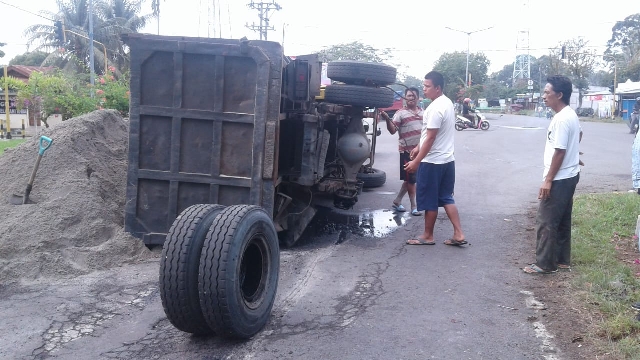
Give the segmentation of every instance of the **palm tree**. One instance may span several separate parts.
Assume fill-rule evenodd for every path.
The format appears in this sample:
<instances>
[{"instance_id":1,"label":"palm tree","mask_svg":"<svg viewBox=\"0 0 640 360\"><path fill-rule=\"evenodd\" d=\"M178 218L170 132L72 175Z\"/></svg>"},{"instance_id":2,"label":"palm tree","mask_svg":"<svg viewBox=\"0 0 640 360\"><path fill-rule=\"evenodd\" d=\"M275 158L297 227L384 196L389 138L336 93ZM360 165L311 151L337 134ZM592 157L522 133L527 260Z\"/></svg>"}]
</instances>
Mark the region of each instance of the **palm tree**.
<instances>
[{"instance_id":1,"label":"palm tree","mask_svg":"<svg viewBox=\"0 0 640 360\"><path fill-rule=\"evenodd\" d=\"M55 64L66 70L75 69L86 73L89 62L89 50L92 45L94 49L95 69L97 73L105 73L105 56L102 46L96 43L90 44L89 39L89 0L56 0L59 11L56 13L45 11L40 12L44 17L61 20L64 24L66 38L63 51L53 52L43 63ZM138 16L141 2L137 0L94 0L93 24L94 40L105 45L107 53L106 66L115 66L117 74L128 65L128 54L120 38L121 34L138 32L153 15ZM29 44L37 44L36 49L54 50L61 47L54 35L54 24L36 24L28 27L25 31Z\"/></svg>"},{"instance_id":2,"label":"palm tree","mask_svg":"<svg viewBox=\"0 0 640 360\"><path fill-rule=\"evenodd\" d=\"M102 0L97 6L97 14L101 21L101 27L94 32L94 36L108 48L114 51L109 54L109 61L113 63L118 71L122 69L127 69L129 65L129 56L126 47L121 38L121 34L137 33L143 28L154 15L150 14L140 16L138 15L141 10L141 1L113 0Z\"/></svg>"}]
</instances>

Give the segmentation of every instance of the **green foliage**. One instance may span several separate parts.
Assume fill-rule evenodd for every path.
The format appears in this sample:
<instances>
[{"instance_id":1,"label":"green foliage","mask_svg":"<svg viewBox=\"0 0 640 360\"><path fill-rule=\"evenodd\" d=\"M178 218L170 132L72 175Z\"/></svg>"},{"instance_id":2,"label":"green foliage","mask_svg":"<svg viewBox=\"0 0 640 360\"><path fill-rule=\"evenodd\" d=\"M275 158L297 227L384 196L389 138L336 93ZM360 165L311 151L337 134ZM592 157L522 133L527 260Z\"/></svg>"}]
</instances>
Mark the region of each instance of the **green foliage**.
<instances>
[{"instance_id":1,"label":"green foliage","mask_svg":"<svg viewBox=\"0 0 640 360\"><path fill-rule=\"evenodd\" d=\"M618 248L624 249L638 242L632 237L640 204L640 197L635 194L624 193L623 194L593 194L576 196L573 209L572 246L572 261L578 273L573 285L584 294L584 302L598 307L599 321L595 324L606 338L604 346L609 347L608 351L618 354L637 354L640 349L640 321L630 321L632 314L628 309L630 304L640 300L640 281L627 264L618 260ZM623 356L615 358L635 358Z\"/></svg>"},{"instance_id":2,"label":"green foliage","mask_svg":"<svg viewBox=\"0 0 640 360\"><path fill-rule=\"evenodd\" d=\"M8 140L2 141L0 143L0 155L2 155L3 154L5 149L14 147L25 141L24 139L10 139L12 140Z\"/></svg>"},{"instance_id":3,"label":"green foliage","mask_svg":"<svg viewBox=\"0 0 640 360\"><path fill-rule=\"evenodd\" d=\"M118 75L128 67L129 59L127 48L122 41L121 35L139 32L153 15L140 15L142 1L133 0L93 0L94 4L93 20L94 43L89 42L89 21L88 0L76 0L72 1L56 0L58 8L57 12L42 11L42 17L64 22L66 41L62 45L65 53L73 54L84 66L76 67L75 60L71 62L64 62L70 58L53 54L51 57L61 60L58 65L66 70L78 70L88 66L90 62L89 53L93 47L96 73L106 74L108 66L114 66ZM60 42L56 39L54 21L46 21L45 23L30 25L25 31L29 45L35 45L36 50L44 50L49 51L60 48Z\"/></svg>"},{"instance_id":4,"label":"green foliage","mask_svg":"<svg viewBox=\"0 0 640 360\"><path fill-rule=\"evenodd\" d=\"M444 94L454 102L460 100L458 97L460 89L465 87L466 65L467 57L466 52L454 52L452 53L445 53L440 56L433 69L443 74L445 82ZM469 74L471 75L472 85L481 84L485 83L488 78L487 72L490 64L490 62L483 53L471 53L469 56Z\"/></svg>"},{"instance_id":5,"label":"green foliage","mask_svg":"<svg viewBox=\"0 0 640 360\"><path fill-rule=\"evenodd\" d=\"M5 83L10 90L19 90L25 87L26 85L24 82L13 77L9 77L5 78L4 79L4 75L1 82L0 80L0 83L4 92L5 84Z\"/></svg>"},{"instance_id":6,"label":"green foliage","mask_svg":"<svg viewBox=\"0 0 640 360\"><path fill-rule=\"evenodd\" d=\"M379 63L384 62L390 59L391 49L377 49L369 45L366 45L357 41L354 42L334 45L319 51L318 52L321 62L327 62L339 60L352 60L374 62Z\"/></svg>"},{"instance_id":7,"label":"green foliage","mask_svg":"<svg viewBox=\"0 0 640 360\"><path fill-rule=\"evenodd\" d=\"M582 38L574 38L576 39L567 40L561 43L559 47L566 46L566 54L568 74L572 81L574 86L578 89L579 95L579 103L578 107L582 107L582 96L589 86L588 78L593 73L596 57L595 51L587 49L588 42Z\"/></svg>"},{"instance_id":8,"label":"green foliage","mask_svg":"<svg viewBox=\"0 0 640 360\"><path fill-rule=\"evenodd\" d=\"M0 58L4 57L5 55L5 54L1 49L0 51ZM0 43L0 47L3 47L7 44L5 43Z\"/></svg>"},{"instance_id":9,"label":"green foliage","mask_svg":"<svg viewBox=\"0 0 640 360\"><path fill-rule=\"evenodd\" d=\"M115 109L125 116L128 112L129 102L128 80L124 77L117 79L109 71L106 76L99 77L95 90L95 97L91 96L91 88L86 77L69 75L61 71L50 74L44 74L37 72L32 73L28 83L18 93L18 107L27 107L32 114L40 114L40 119L46 123L46 119L53 114L61 114L63 121L101 108Z\"/></svg>"},{"instance_id":10,"label":"green foliage","mask_svg":"<svg viewBox=\"0 0 640 360\"><path fill-rule=\"evenodd\" d=\"M402 91L404 92L406 88L413 87L417 88L419 91L419 95L422 96L423 80L411 75L405 75L403 79L396 84L389 85L389 87L396 91Z\"/></svg>"},{"instance_id":11,"label":"green foliage","mask_svg":"<svg viewBox=\"0 0 640 360\"><path fill-rule=\"evenodd\" d=\"M623 53L627 61L635 58L637 60L638 55L640 52L640 13L627 16L624 20L616 22L612 29L612 37L607 43L607 50L606 54Z\"/></svg>"},{"instance_id":12,"label":"green foliage","mask_svg":"<svg viewBox=\"0 0 640 360\"><path fill-rule=\"evenodd\" d=\"M125 117L129 111L129 86L128 73L118 79L111 73L116 69L112 67L108 69L107 74L99 77L96 86L96 96L98 99L100 108L113 109L117 110Z\"/></svg>"},{"instance_id":13,"label":"green foliage","mask_svg":"<svg viewBox=\"0 0 640 360\"><path fill-rule=\"evenodd\" d=\"M27 52L21 55L18 55L11 60L10 59L9 65L14 65L37 66L41 66L42 64L49 55L48 53L41 51L35 51L31 52Z\"/></svg>"}]
</instances>

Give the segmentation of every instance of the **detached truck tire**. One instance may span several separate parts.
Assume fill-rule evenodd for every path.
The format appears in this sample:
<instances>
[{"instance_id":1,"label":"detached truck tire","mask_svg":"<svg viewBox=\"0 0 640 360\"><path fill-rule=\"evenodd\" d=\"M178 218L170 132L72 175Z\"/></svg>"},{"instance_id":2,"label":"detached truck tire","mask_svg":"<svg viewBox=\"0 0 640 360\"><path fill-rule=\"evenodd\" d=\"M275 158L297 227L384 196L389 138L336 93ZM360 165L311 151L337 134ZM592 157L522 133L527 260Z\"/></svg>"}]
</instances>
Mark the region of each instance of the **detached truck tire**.
<instances>
[{"instance_id":1,"label":"detached truck tire","mask_svg":"<svg viewBox=\"0 0 640 360\"><path fill-rule=\"evenodd\" d=\"M361 172L357 173L357 179L363 182L363 188L371 188L383 186L386 182L386 173L383 171L378 169L372 168L370 172Z\"/></svg>"},{"instance_id":2,"label":"detached truck tire","mask_svg":"<svg viewBox=\"0 0 640 360\"><path fill-rule=\"evenodd\" d=\"M325 101L336 104L350 105L355 106L384 108L389 107L394 103L394 92L386 88L379 88L355 85L333 84L326 87L325 92Z\"/></svg>"},{"instance_id":3,"label":"detached truck tire","mask_svg":"<svg viewBox=\"0 0 640 360\"><path fill-rule=\"evenodd\" d=\"M214 334L212 330L207 324L203 316L198 295L198 274L201 250L210 226L217 214L226 207L221 205L207 204L197 204L186 208L174 221L167 235L167 239L164 243L160 265L159 287L163 308L170 322L177 328L182 331L198 335Z\"/></svg>"},{"instance_id":4,"label":"detached truck tire","mask_svg":"<svg viewBox=\"0 0 640 360\"><path fill-rule=\"evenodd\" d=\"M261 207L253 205L235 205L226 208L216 217L208 232L201 255L199 277L199 298L204 317L208 325L216 334L231 338L248 339L261 330L268 321L275 298L279 275L279 244L276 230L270 217Z\"/></svg>"},{"instance_id":5,"label":"detached truck tire","mask_svg":"<svg viewBox=\"0 0 640 360\"><path fill-rule=\"evenodd\" d=\"M372 83L376 85L383 86L389 85L395 83L397 71L395 67L380 63L363 62L359 61L342 60L329 62L327 66L327 76L332 80L342 82L346 84L361 85Z\"/></svg>"}]
</instances>

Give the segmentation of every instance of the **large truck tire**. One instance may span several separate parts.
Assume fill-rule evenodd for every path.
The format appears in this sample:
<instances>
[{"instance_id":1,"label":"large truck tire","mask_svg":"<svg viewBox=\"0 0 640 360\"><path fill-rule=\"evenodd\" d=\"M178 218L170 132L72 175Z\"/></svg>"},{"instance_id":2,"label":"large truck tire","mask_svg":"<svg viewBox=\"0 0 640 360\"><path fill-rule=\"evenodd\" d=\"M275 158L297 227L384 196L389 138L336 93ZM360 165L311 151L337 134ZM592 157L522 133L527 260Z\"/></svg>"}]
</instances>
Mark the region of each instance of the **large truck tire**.
<instances>
[{"instance_id":1,"label":"large truck tire","mask_svg":"<svg viewBox=\"0 0 640 360\"><path fill-rule=\"evenodd\" d=\"M177 328L182 331L198 335L207 335L213 333L203 316L199 301L198 276L201 250L209 228L215 217L225 207L221 205L209 204L197 204L186 208L174 221L167 235L163 248L160 264L159 285L162 304L169 321Z\"/></svg>"},{"instance_id":2,"label":"large truck tire","mask_svg":"<svg viewBox=\"0 0 640 360\"><path fill-rule=\"evenodd\" d=\"M357 179L363 182L363 188L370 188L383 186L386 182L386 174L384 171L377 169L373 168L368 172L357 172Z\"/></svg>"},{"instance_id":3,"label":"large truck tire","mask_svg":"<svg viewBox=\"0 0 640 360\"><path fill-rule=\"evenodd\" d=\"M333 61L328 63L327 70L327 77L335 81L343 82L345 84L360 85L371 83L381 86L389 85L396 82L397 69L393 67L385 64L359 61L353 61L346 60L342 61Z\"/></svg>"},{"instance_id":4,"label":"large truck tire","mask_svg":"<svg viewBox=\"0 0 640 360\"><path fill-rule=\"evenodd\" d=\"M218 215L209 229L201 255L199 277L199 296L203 314L209 326L218 334L225 337L244 339L250 338L262 329L268 321L275 298L279 275L279 244L276 230L271 219L263 209L254 205L235 205L226 208Z\"/></svg>"},{"instance_id":5,"label":"large truck tire","mask_svg":"<svg viewBox=\"0 0 640 360\"><path fill-rule=\"evenodd\" d=\"M381 108L390 107L394 101L394 92L388 89L355 85L334 84L326 87L325 92L325 101L337 104L359 106L374 108Z\"/></svg>"}]
</instances>

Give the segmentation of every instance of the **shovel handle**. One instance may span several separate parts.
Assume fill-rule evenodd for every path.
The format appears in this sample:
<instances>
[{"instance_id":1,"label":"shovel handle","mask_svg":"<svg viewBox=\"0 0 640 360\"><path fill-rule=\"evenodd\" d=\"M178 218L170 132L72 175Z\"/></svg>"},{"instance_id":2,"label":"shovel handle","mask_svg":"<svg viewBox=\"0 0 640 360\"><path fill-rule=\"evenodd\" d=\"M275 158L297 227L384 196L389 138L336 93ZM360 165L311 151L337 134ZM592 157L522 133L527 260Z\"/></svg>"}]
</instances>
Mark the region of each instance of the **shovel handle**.
<instances>
[{"instance_id":1,"label":"shovel handle","mask_svg":"<svg viewBox=\"0 0 640 360\"><path fill-rule=\"evenodd\" d=\"M53 141L53 140L45 136L41 136L39 142L39 156L42 156L46 150L50 147Z\"/></svg>"}]
</instances>

